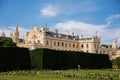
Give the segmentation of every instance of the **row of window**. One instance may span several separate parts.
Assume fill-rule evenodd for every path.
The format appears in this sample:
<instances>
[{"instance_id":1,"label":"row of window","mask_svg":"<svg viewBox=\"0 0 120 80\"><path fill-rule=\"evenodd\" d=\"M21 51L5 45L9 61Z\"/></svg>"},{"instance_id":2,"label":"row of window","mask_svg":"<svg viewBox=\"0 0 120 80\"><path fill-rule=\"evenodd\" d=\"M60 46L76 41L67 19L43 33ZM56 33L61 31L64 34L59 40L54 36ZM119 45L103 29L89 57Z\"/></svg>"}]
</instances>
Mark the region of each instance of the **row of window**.
<instances>
[{"instance_id":1,"label":"row of window","mask_svg":"<svg viewBox=\"0 0 120 80\"><path fill-rule=\"evenodd\" d=\"M99 48L99 44L94 44L95 49L96 48Z\"/></svg>"},{"instance_id":2,"label":"row of window","mask_svg":"<svg viewBox=\"0 0 120 80\"><path fill-rule=\"evenodd\" d=\"M67 46L75 48L75 47L78 48L79 48L79 45L78 44L68 43L55 41L53 42L54 46L58 46L67 47ZM86 48L84 47L89 48L89 44L80 44L81 49L82 48ZM36 41L35 43L35 41L31 42L32 41L27 42L30 44L34 43L35 44L40 43L40 40ZM99 44L94 44L95 49L96 48L99 48ZM46 45L50 45L50 43L47 39L46 44Z\"/></svg>"},{"instance_id":3,"label":"row of window","mask_svg":"<svg viewBox=\"0 0 120 80\"><path fill-rule=\"evenodd\" d=\"M79 45L77 44L72 43L68 43L55 41L53 42L54 46L59 46L66 47L70 46L68 47L79 48ZM80 44L80 47L83 48L86 46L86 48L89 48L89 44ZM47 39L46 44L46 45L50 45L51 44Z\"/></svg>"},{"instance_id":4,"label":"row of window","mask_svg":"<svg viewBox=\"0 0 120 80\"><path fill-rule=\"evenodd\" d=\"M33 40L34 45L36 43L40 43L40 40L36 41L38 42L34 41ZM32 44L32 41L27 42L30 44Z\"/></svg>"}]
</instances>

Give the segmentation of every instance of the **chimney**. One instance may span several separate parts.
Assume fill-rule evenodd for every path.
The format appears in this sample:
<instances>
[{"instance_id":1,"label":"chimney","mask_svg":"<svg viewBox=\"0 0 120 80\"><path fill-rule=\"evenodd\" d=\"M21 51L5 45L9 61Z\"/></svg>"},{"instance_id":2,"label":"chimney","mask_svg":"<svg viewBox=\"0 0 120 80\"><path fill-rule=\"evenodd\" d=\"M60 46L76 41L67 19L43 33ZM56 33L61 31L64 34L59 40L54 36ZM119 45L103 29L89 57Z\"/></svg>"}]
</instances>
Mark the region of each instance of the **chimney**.
<instances>
[{"instance_id":1,"label":"chimney","mask_svg":"<svg viewBox=\"0 0 120 80\"><path fill-rule=\"evenodd\" d=\"M54 29L54 33L58 33L58 29Z\"/></svg>"},{"instance_id":2,"label":"chimney","mask_svg":"<svg viewBox=\"0 0 120 80\"><path fill-rule=\"evenodd\" d=\"M74 36L74 33L72 31L72 36Z\"/></svg>"}]
</instances>

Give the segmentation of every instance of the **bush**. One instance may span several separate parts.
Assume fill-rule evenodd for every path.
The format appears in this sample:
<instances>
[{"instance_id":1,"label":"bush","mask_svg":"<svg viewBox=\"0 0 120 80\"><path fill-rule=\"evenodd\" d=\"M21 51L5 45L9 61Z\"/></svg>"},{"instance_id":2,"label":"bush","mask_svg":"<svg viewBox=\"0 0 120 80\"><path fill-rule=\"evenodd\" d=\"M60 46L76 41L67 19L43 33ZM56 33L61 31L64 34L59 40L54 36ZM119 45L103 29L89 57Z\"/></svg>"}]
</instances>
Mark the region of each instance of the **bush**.
<instances>
[{"instance_id":1,"label":"bush","mask_svg":"<svg viewBox=\"0 0 120 80\"><path fill-rule=\"evenodd\" d=\"M26 48L11 47L0 47L0 71L16 70L26 70L31 68L31 62L29 52L30 51Z\"/></svg>"},{"instance_id":2,"label":"bush","mask_svg":"<svg viewBox=\"0 0 120 80\"><path fill-rule=\"evenodd\" d=\"M78 65L79 64L81 68L86 69L95 69L110 68L112 67L112 65L109 59L109 56L104 54L94 54L81 52L67 51L61 51L46 49L35 49L37 50L32 50L30 54L31 54L32 66L37 69L74 69L72 68L76 69Z\"/></svg>"}]
</instances>

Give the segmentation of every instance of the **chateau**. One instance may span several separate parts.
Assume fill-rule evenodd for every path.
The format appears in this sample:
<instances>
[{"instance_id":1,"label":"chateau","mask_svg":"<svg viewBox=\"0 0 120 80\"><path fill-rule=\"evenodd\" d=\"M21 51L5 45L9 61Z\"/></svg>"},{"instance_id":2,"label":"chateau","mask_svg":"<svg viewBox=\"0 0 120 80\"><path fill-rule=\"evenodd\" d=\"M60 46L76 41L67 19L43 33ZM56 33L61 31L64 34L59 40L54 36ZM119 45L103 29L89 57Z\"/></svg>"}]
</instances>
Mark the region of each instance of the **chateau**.
<instances>
[{"instance_id":1,"label":"chateau","mask_svg":"<svg viewBox=\"0 0 120 80\"><path fill-rule=\"evenodd\" d=\"M82 36L74 35L74 33L69 34L69 32L66 32L66 34L60 33L59 33L58 29L53 30L55 31L50 31L49 28L45 27L42 27L40 30L35 24L34 26L30 32L26 32L24 36L24 39L19 39L19 35L18 24L16 27L16 31L13 33L15 34L11 33L10 32L10 36L15 43L16 43L18 47L25 47L30 49L31 50L38 48L47 48L56 50L69 51L81 51L90 53L103 54L108 54L110 58L111 59L115 59L116 57L120 57L120 51L117 46L117 40L114 40L112 46L107 46L109 47L102 46L101 48L100 43L100 38L96 33L96 35L89 38L85 38L81 35ZM3 37L5 37L5 33L4 32L0 35Z\"/></svg>"}]
</instances>

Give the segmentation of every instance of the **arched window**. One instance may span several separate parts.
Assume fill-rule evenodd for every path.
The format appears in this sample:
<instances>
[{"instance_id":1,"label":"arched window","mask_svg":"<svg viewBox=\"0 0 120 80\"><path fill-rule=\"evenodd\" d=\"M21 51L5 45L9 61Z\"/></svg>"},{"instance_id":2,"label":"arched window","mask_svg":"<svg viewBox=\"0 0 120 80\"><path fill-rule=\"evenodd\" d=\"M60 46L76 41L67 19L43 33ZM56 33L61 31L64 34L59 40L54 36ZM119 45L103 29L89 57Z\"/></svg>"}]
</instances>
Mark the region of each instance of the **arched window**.
<instances>
[{"instance_id":1,"label":"arched window","mask_svg":"<svg viewBox=\"0 0 120 80\"><path fill-rule=\"evenodd\" d=\"M62 41L62 46L64 46L64 43Z\"/></svg>"},{"instance_id":2,"label":"arched window","mask_svg":"<svg viewBox=\"0 0 120 80\"><path fill-rule=\"evenodd\" d=\"M81 44L81 48L84 48L84 46L85 45Z\"/></svg>"},{"instance_id":3,"label":"arched window","mask_svg":"<svg viewBox=\"0 0 120 80\"><path fill-rule=\"evenodd\" d=\"M60 44L61 43L57 42L58 46L60 46Z\"/></svg>"},{"instance_id":4,"label":"arched window","mask_svg":"<svg viewBox=\"0 0 120 80\"><path fill-rule=\"evenodd\" d=\"M65 47L67 47L67 43L65 43Z\"/></svg>"},{"instance_id":5,"label":"arched window","mask_svg":"<svg viewBox=\"0 0 120 80\"><path fill-rule=\"evenodd\" d=\"M75 46L75 44L73 44L73 49Z\"/></svg>"}]
</instances>

